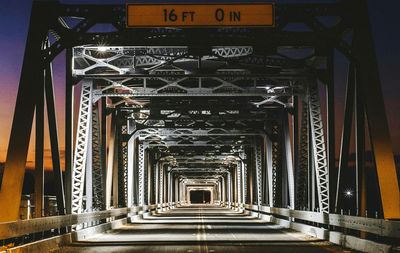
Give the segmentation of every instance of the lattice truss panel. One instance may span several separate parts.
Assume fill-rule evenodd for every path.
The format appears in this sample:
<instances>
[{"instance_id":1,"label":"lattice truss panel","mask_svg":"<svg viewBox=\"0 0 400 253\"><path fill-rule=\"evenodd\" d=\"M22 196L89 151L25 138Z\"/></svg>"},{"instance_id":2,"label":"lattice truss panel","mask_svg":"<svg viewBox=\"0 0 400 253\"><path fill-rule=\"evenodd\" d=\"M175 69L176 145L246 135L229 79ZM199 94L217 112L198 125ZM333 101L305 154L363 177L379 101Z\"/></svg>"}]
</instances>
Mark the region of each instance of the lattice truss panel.
<instances>
[{"instance_id":1,"label":"lattice truss panel","mask_svg":"<svg viewBox=\"0 0 400 253\"><path fill-rule=\"evenodd\" d=\"M260 143L256 143L255 150L254 148L255 156L256 175L256 180L257 198L257 204L260 205L262 204L262 161L262 156L261 147Z\"/></svg>"},{"instance_id":2,"label":"lattice truss panel","mask_svg":"<svg viewBox=\"0 0 400 253\"><path fill-rule=\"evenodd\" d=\"M131 112L130 116L134 119L139 128L152 127L165 127L166 125L175 127L200 128L216 128L235 129L262 127L267 119L271 119L275 117L275 114L271 113L267 110L254 108L243 108L244 104L240 109L232 105L221 106L220 104L214 106L207 103L208 101L201 105L195 105L199 107L196 108L191 105L192 108L187 109L183 106L177 110L175 106L172 106L169 110L167 106L163 108L141 108L123 107L124 111ZM237 101L237 104L241 103L243 101Z\"/></svg>"},{"instance_id":3,"label":"lattice truss panel","mask_svg":"<svg viewBox=\"0 0 400 253\"><path fill-rule=\"evenodd\" d=\"M144 205L144 198L145 178L145 148L143 144L139 144L138 151L138 176L139 200L139 205Z\"/></svg>"},{"instance_id":4,"label":"lattice truss panel","mask_svg":"<svg viewBox=\"0 0 400 253\"><path fill-rule=\"evenodd\" d=\"M104 193L103 186L103 174L101 164L101 144L99 116L98 105L94 104L92 111L92 157L93 161L92 163L93 169L92 167L93 177L93 208L99 210L104 209L105 205L103 191Z\"/></svg>"},{"instance_id":5,"label":"lattice truss panel","mask_svg":"<svg viewBox=\"0 0 400 253\"><path fill-rule=\"evenodd\" d=\"M73 75L85 75L108 74L119 75L128 74L146 71L151 74L159 73L172 72L177 74L190 72L190 69L181 67L181 63L196 62L199 60L198 52L193 52L187 47L176 47L169 46L160 47L156 46L148 47L142 47L138 46L134 47L81 46L74 48L73 55L74 60ZM262 55L253 54L253 48L250 46L215 46L208 50L202 50L201 60L213 65L223 62L234 63L238 63L244 66L249 65L258 65L267 67L282 67L293 68L301 66L308 61L294 61L278 55L266 57ZM246 68L234 68L233 71L238 72L245 72Z\"/></svg>"},{"instance_id":6,"label":"lattice truss panel","mask_svg":"<svg viewBox=\"0 0 400 253\"><path fill-rule=\"evenodd\" d=\"M220 128L199 129L185 128L180 129L160 128L148 128L139 130L135 134L139 140L148 144L148 147L164 147L168 148L176 146L184 147L185 146L201 146L205 147L207 146L212 147L216 145L221 146L232 146L232 150L241 149L242 146L251 145L252 141L251 138L246 138L246 136L251 136L264 135L264 133L253 129L241 130L228 130Z\"/></svg>"},{"instance_id":7,"label":"lattice truss panel","mask_svg":"<svg viewBox=\"0 0 400 253\"><path fill-rule=\"evenodd\" d=\"M319 203L319 207L321 212L329 213L329 175L327 159L327 154L324 135L323 121L322 120L320 104L317 82L313 82L309 88L309 109L312 139L313 148L312 148L314 160L315 165L318 197Z\"/></svg>"},{"instance_id":8,"label":"lattice truss panel","mask_svg":"<svg viewBox=\"0 0 400 253\"><path fill-rule=\"evenodd\" d=\"M211 97L254 97L250 102L257 106L278 104L284 106L290 106L286 99L296 93L296 89L300 89L294 83L284 78L275 80L271 76L245 75L233 75L229 74L221 75L182 75L180 76L176 75L168 76L167 74L161 75L154 76L149 75L141 76L131 76L122 78L102 77L98 77L99 89L94 90L94 97L96 101L102 97L119 98L120 100L114 103L114 107L120 104L137 105L144 105L148 103L148 99L155 97L202 97L206 96Z\"/></svg>"},{"instance_id":9,"label":"lattice truss panel","mask_svg":"<svg viewBox=\"0 0 400 253\"><path fill-rule=\"evenodd\" d=\"M83 208L83 198L85 175L86 162L88 149L88 145L90 138L90 132L92 113L92 81L85 81L82 85L81 95L77 129L75 150L74 155L74 159L72 173L72 206L71 213L81 213Z\"/></svg>"},{"instance_id":10,"label":"lattice truss panel","mask_svg":"<svg viewBox=\"0 0 400 253\"><path fill-rule=\"evenodd\" d=\"M128 130L126 124L120 126L119 136L118 140L119 144L119 153L118 160L119 158L118 175L118 186L119 188L118 195L119 193L118 200L120 206L125 206L128 202L128 142L124 140L123 140L122 136L128 134Z\"/></svg>"},{"instance_id":11,"label":"lattice truss panel","mask_svg":"<svg viewBox=\"0 0 400 253\"><path fill-rule=\"evenodd\" d=\"M280 180L279 176L281 171L281 161L282 145L281 147L279 136L280 138L280 129L278 125L273 125L272 128L272 134L274 138L272 141L272 190L273 206L278 206L280 194L279 192L280 190Z\"/></svg>"},{"instance_id":12,"label":"lattice truss panel","mask_svg":"<svg viewBox=\"0 0 400 253\"><path fill-rule=\"evenodd\" d=\"M302 104L302 112L300 133L299 152L299 166L296 172L296 209L305 209L308 205L308 184L309 162L309 120L308 97L303 99Z\"/></svg>"}]
</instances>

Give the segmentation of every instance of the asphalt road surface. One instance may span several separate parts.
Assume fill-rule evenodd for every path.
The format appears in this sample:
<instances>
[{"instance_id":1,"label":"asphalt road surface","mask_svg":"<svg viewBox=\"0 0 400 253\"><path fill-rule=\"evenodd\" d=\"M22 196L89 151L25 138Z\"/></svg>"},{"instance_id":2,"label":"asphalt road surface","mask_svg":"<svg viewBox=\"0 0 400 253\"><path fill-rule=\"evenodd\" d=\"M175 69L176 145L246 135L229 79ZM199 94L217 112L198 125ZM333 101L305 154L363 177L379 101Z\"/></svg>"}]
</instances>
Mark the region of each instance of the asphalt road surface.
<instances>
[{"instance_id":1,"label":"asphalt road surface","mask_svg":"<svg viewBox=\"0 0 400 253\"><path fill-rule=\"evenodd\" d=\"M303 252L310 253L341 252L354 252L329 243L280 226L275 224L228 209L217 207L181 207L157 215L148 217L109 231L91 236L83 241L77 242L70 246L63 248L59 253L80 252L96 253L109 252L129 252L152 253L158 252L203 253L287 253Z\"/></svg>"}]
</instances>

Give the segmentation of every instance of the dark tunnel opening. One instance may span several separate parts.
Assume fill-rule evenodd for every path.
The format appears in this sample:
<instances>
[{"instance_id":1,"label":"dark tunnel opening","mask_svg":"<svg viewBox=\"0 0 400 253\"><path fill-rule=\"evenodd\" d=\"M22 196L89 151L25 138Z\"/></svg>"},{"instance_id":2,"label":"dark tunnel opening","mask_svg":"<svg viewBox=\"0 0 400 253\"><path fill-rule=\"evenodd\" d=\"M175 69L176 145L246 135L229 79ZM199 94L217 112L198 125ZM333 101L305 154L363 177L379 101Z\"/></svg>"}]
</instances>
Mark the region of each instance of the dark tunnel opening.
<instances>
[{"instance_id":1,"label":"dark tunnel opening","mask_svg":"<svg viewBox=\"0 0 400 253\"><path fill-rule=\"evenodd\" d=\"M200 190L196 191L191 191L190 194L190 202L193 204L209 204L211 201L211 192L209 191L203 190Z\"/></svg>"}]
</instances>

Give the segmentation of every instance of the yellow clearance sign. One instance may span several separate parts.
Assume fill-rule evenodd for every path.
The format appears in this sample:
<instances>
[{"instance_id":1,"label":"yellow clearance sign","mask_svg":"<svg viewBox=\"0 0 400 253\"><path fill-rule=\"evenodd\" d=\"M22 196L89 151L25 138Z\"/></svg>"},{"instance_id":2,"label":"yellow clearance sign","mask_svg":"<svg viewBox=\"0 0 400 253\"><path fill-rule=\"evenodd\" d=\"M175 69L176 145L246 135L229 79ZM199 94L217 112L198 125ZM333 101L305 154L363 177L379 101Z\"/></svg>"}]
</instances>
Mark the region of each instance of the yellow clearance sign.
<instances>
[{"instance_id":1,"label":"yellow clearance sign","mask_svg":"<svg viewBox=\"0 0 400 253\"><path fill-rule=\"evenodd\" d=\"M274 5L270 3L254 3L250 4L127 4L127 27L133 28L148 27L206 27L227 26L231 27L240 26L274 26Z\"/></svg>"}]
</instances>

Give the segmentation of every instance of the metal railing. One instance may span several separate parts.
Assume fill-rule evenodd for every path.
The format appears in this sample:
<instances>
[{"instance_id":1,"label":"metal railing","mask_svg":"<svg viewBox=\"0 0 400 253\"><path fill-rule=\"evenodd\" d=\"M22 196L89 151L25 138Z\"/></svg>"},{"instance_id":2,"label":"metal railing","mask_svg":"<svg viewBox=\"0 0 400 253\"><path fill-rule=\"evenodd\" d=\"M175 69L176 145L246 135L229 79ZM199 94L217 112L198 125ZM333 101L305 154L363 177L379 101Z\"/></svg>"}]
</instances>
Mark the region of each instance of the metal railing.
<instances>
[{"instance_id":1,"label":"metal railing","mask_svg":"<svg viewBox=\"0 0 400 253\"><path fill-rule=\"evenodd\" d=\"M387 220L383 219L371 218L336 214L332 214L319 212L305 211L295 210L265 206L250 205L246 204L245 209L253 212L280 217L285 217L289 220L301 223L305 221L315 223L322 225L332 226L365 232L385 237L400 238L400 221Z\"/></svg>"},{"instance_id":2,"label":"metal railing","mask_svg":"<svg viewBox=\"0 0 400 253\"><path fill-rule=\"evenodd\" d=\"M0 239L3 243L3 246L0 245L0 251L1 251L7 248L18 246L35 241L61 235L70 233L72 228L77 231L104 224L114 221L149 212L155 211L159 208L172 207L175 203L169 204L150 205L142 206L135 206L128 208L120 208L77 214L72 214L57 216L53 216L9 222L0 223ZM42 235L47 233L47 237ZM32 239L23 239L28 237ZM35 236L41 234L42 236Z\"/></svg>"}]
</instances>

